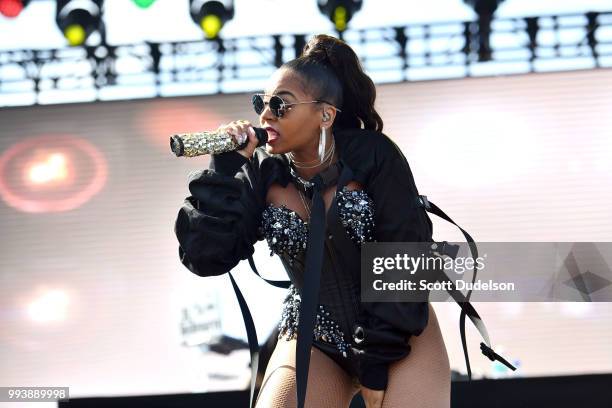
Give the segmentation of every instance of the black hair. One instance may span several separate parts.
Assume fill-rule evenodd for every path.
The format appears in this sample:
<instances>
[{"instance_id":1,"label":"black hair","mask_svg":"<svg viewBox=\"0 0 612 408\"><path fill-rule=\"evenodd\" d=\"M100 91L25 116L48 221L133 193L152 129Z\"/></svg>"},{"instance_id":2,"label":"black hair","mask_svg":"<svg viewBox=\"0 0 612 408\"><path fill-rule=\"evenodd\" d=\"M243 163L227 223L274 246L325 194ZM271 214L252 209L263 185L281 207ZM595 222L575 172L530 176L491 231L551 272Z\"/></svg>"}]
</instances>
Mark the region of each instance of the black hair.
<instances>
[{"instance_id":1,"label":"black hair","mask_svg":"<svg viewBox=\"0 0 612 408\"><path fill-rule=\"evenodd\" d=\"M343 112L338 112L334 124L334 128L343 129L365 128L382 132L383 122L374 107L376 95L376 88L370 77L364 72L358 57L351 47L340 39L326 35L320 34L315 36L306 44L300 57L286 63L281 67L291 70L299 75L305 82L306 87L317 100L325 101L339 108Z\"/></svg>"}]
</instances>

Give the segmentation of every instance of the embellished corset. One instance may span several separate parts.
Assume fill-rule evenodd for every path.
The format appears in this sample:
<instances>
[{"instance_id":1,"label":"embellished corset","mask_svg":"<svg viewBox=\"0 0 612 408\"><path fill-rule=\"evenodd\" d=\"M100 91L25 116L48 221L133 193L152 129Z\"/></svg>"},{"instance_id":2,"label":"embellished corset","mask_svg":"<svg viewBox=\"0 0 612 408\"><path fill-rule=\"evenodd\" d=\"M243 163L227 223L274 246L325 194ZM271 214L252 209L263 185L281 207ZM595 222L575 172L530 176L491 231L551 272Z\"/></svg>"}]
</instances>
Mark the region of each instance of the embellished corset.
<instances>
[{"instance_id":1,"label":"embellished corset","mask_svg":"<svg viewBox=\"0 0 612 408\"><path fill-rule=\"evenodd\" d=\"M285 206L277 207L270 205L262 212L262 224L263 232L271 251L270 255L276 254L280 256L288 255L288 263L292 263L293 259L302 254L306 249L308 234L308 223L302 220L298 214ZM337 192L336 196L339 215L341 221L346 230L349 237L358 245L373 239L374 230L373 207L373 202L366 192L361 190L350 190L345 186L342 190Z\"/></svg>"},{"instance_id":2,"label":"embellished corset","mask_svg":"<svg viewBox=\"0 0 612 408\"><path fill-rule=\"evenodd\" d=\"M337 322L330 317L330 312L326 310L325 305L319 304L317 312L313 334L314 341L322 341L334 345L341 355L346 357L349 349L349 345L345 340L345 335ZM279 330L278 338L285 336L287 341L296 338L299 319L300 296L296 287L291 285L287 296L283 304L283 312L278 326Z\"/></svg>"},{"instance_id":3,"label":"embellished corset","mask_svg":"<svg viewBox=\"0 0 612 408\"><path fill-rule=\"evenodd\" d=\"M294 211L285 206L277 207L270 205L262 212L262 229L271 251L270 255L277 254L287 265L296 270L302 268L308 237L308 224ZM338 296L333 295L338 290L336 280L332 275L340 271L323 270L321 281L322 286L319 306L318 304L313 337L315 342L323 342L335 347L342 356L346 358L350 340L345 334L351 330L347 325L346 316L343 316L343 309L338 303ZM374 240L374 212L372 199L363 190L349 190L346 186L336 193L336 198L339 218L349 238L357 245ZM298 287L292 285L284 302L282 316L279 325L279 338L284 337L288 340L295 338L297 333L300 299Z\"/></svg>"}]
</instances>

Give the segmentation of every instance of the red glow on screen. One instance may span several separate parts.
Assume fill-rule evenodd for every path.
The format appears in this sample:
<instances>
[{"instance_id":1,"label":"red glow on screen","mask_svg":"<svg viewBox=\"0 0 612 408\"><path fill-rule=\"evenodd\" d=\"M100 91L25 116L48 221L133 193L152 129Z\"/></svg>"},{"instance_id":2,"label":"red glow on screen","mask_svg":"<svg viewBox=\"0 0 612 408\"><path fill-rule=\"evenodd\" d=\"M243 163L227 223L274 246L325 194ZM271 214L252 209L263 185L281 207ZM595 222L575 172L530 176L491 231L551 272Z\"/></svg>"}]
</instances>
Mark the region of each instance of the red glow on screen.
<instances>
[{"instance_id":1,"label":"red glow on screen","mask_svg":"<svg viewBox=\"0 0 612 408\"><path fill-rule=\"evenodd\" d=\"M0 156L0 195L7 204L21 211L34 213L67 211L79 207L88 201L102 189L107 179L107 165L103 154L92 144L84 139L69 135L47 135L28 139L13 145Z\"/></svg>"},{"instance_id":2,"label":"red glow on screen","mask_svg":"<svg viewBox=\"0 0 612 408\"><path fill-rule=\"evenodd\" d=\"M60 152L46 154L42 159L34 161L26 166L27 171L23 173L26 177L25 182L38 186L44 186L42 185L52 186L63 183L69 182L73 179L73 175L70 172L70 158L65 154Z\"/></svg>"},{"instance_id":3,"label":"red glow on screen","mask_svg":"<svg viewBox=\"0 0 612 408\"><path fill-rule=\"evenodd\" d=\"M15 18L20 14L24 7L22 1L18 0L0 0L0 13L5 16L9 18Z\"/></svg>"}]
</instances>

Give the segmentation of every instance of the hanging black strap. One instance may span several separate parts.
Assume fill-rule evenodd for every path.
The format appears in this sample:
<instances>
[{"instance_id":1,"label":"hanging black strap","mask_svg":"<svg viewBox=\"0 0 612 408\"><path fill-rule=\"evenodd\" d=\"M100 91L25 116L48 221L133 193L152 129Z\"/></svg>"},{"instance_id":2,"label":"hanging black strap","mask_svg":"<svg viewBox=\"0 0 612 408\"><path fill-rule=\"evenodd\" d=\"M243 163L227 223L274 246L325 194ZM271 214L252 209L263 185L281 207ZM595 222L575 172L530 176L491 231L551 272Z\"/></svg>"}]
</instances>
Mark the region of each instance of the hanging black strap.
<instances>
[{"instance_id":1,"label":"hanging black strap","mask_svg":"<svg viewBox=\"0 0 612 408\"><path fill-rule=\"evenodd\" d=\"M318 174L309 181L312 198L311 214L309 222L308 240L305 259L304 283L300 295L301 300L299 312L298 335L296 349L296 373L297 407L304 408L308 379L310 358L317 305L319 298L320 280L323 264L324 247L326 223L326 215L325 206L322 194L326 187L336 184L341 166L341 162L337 162L326 170ZM336 204L334 199L332 205Z\"/></svg>"},{"instance_id":2,"label":"hanging black strap","mask_svg":"<svg viewBox=\"0 0 612 408\"><path fill-rule=\"evenodd\" d=\"M338 189L346 183L347 173L342 169L349 170L342 161L338 161L325 171L320 173L310 180L310 188L306 187L312 195L312 205L308 235L308 242L306 250L306 264L304 274L304 285L300 295L301 300L300 304L296 353L296 383L298 408L304 408L310 362L310 357L317 305L319 301L319 292L325 240L325 229L327 225L325 206L322 193L324 189L334 184ZM336 196L335 193L330 210L333 214L336 204ZM309 335L300 335L300 333L312 333Z\"/></svg>"},{"instance_id":3,"label":"hanging black strap","mask_svg":"<svg viewBox=\"0 0 612 408\"><path fill-rule=\"evenodd\" d=\"M239 304L246 330L250 353L251 363L251 375L250 398L249 406L253 408L257 398L257 395L260 384L259 377L259 363L260 347L258 342L257 335L253 320L248 306L230 271L229 273L230 279L237 299ZM263 280L276 287L287 289L292 283L288 280L284 281L268 280L260 275L255 266L251 255L248 260L252 270Z\"/></svg>"},{"instance_id":4,"label":"hanging black strap","mask_svg":"<svg viewBox=\"0 0 612 408\"><path fill-rule=\"evenodd\" d=\"M516 368L506 360L493 351L490 345L490 341L487 329L483 321L469 301L472 292L471 288L465 296L459 291L455 289L449 289L449 293L461 308L460 321L460 331L465 360L469 379L472 380L467 346L465 328L465 316L469 317L472 322L479 332L485 343L480 343L481 352L492 361L497 360L512 370L516 370ZM472 237L437 206L426 198L424 195L419 195L419 204L427 211L438 216L455 225L462 232L468 243L473 259L479 258L476 244ZM439 280L452 282L443 269L439 271ZM477 271L475 264L472 280L472 284L475 283Z\"/></svg>"},{"instance_id":5,"label":"hanging black strap","mask_svg":"<svg viewBox=\"0 0 612 408\"><path fill-rule=\"evenodd\" d=\"M323 264L323 258L326 226L327 224L325 206L322 194L324 189L343 180L340 176L341 169L349 168L339 161L314 177L306 183L298 183L297 188L305 188L305 193L312 198L311 214L309 222L309 231L305 262L304 283L300 295L301 300L299 312L298 335L296 349L296 373L297 407L304 408L307 388L311 350L313 339L313 335L299 335L305 333L313 333L318 302L319 298L320 280ZM336 206L335 194L331 206ZM342 174L346 179L346 174Z\"/></svg>"},{"instance_id":6,"label":"hanging black strap","mask_svg":"<svg viewBox=\"0 0 612 408\"><path fill-rule=\"evenodd\" d=\"M259 360L259 345L256 331L252 317L246 302L230 271L228 273L242 313L246 329L251 359L251 368L252 374L250 392L250 401L249 406L253 408L257 397L255 392L256 388L257 376Z\"/></svg>"},{"instance_id":7,"label":"hanging black strap","mask_svg":"<svg viewBox=\"0 0 612 408\"><path fill-rule=\"evenodd\" d=\"M249 256L248 261L251 268L254 273L263 280L269 284L276 287L281 288L287 289L291 286L291 281L289 280L269 280L261 276L258 271L256 267L253 259L252 256Z\"/></svg>"},{"instance_id":8,"label":"hanging black strap","mask_svg":"<svg viewBox=\"0 0 612 408\"><path fill-rule=\"evenodd\" d=\"M259 364L260 347L258 342L257 335L253 320L248 306L230 271L229 273L230 279L237 299L239 304L246 330L250 353L251 365L250 408L253 408L257 398L258 390L260 385ZM291 284L290 280L281 281L273 280L268 280L260 275L255 266L252 256L249 256L248 260L251 267L255 274L268 283L276 287L287 289Z\"/></svg>"},{"instance_id":9,"label":"hanging black strap","mask_svg":"<svg viewBox=\"0 0 612 408\"><path fill-rule=\"evenodd\" d=\"M311 180L314 184L313 189L312 204L307 247L305 261L304 284L300 296L301 300L299 312L298 335L296 349L296 375L298 408L304 408L312 343L315 320L316 308L318 301L321 271L323 264L324 238L326 220L325 207L322 195L323 179L318 175Z\"/></svg>"}]
</instances>

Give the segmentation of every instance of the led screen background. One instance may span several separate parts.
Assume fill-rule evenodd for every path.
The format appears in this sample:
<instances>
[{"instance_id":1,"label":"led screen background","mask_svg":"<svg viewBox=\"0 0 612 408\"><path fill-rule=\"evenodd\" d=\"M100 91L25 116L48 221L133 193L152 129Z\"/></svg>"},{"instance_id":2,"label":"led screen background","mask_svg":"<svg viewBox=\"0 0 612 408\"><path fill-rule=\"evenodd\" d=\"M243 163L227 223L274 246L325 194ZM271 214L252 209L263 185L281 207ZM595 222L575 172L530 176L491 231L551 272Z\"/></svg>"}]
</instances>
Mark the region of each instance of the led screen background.
<instances>
[{"instance_id":1,"label":"led screen background","mask_svg":"<svg viewBox=\"0 0 612 408\"><path fill-rule=\"evenodd\" d=\"M167 142L171 133L209 129L234 119L256 120L247 94L0 109L0 156L2 245L0 251L0 339L0 384L71 386L71 396L156 394L246 388L249 378L247 349L224 356L196 347L206 331L184 329L196 320L221 323L208 329L246 340L241 315L227 276L200 278L190 273L178 260L178 246L173 230L176 214L188 191L186 181L190 172L209 166L207 158L175 158ZM609 215L612 179L612 115L612 70L586 71L379 85L377 105L385 122L385 131L403 150L411 166L420 193L426 195L480 241L612 241L612 219ZM609 372L612 368L612 305L604 303L481 303L476 306L488 327L495 349L512 361L520 360L521 376ZM262 343L279 319L283 292L257 279L244 261L233 272L248 300ZM459 308L450 302L434 304L454 370L466 371L459 335ZM502 374L478 350L479 337L468 321L468 336L475 378ZM263 240L257 244L255 258L259 271L272 278L284 278L282 268ZM458 241L463 238L455 227L433 216L436 240Z\"/></svg>"}]
</instances>

